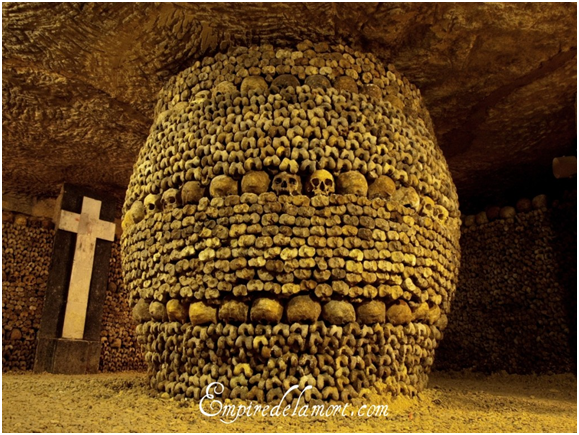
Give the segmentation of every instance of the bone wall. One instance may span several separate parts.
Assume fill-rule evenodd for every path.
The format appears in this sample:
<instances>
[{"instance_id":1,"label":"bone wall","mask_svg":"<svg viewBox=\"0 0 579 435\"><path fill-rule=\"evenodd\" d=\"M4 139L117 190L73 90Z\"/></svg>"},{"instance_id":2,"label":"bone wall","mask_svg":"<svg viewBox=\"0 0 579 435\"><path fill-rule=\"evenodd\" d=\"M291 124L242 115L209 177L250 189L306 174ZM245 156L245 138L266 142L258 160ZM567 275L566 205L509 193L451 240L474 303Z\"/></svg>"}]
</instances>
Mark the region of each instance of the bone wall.
<instances>
[{"instance_id":1,"label":"bone wall","mask_svg":"<svg viewBox=\"0 0 579 435\"><path fill-rule=\"evenodd\" d=\"M103 314L101 330L101 354L99 370L105 372L133 370L143 370L145 366L141 348L137 345L135 331L135 322L130 315L129 298L126 287L122 279L120 248L119 240L115 239L112 249L110 264L108 285Z\"/></svg>"},{"instance_id":2,"label":"bone wall","mask_svg":"<svg viewBox=\"0 0 579 435\"><path fill-rule=\"evenodd\" d=\"M40 325L53 245L54 231L51 221L3 211L2 233L2 370L33 370L36 347L36 337Z\"/></svg>"},{"instance_id":3,"label":"bone wall","mask_svg":"<svg viewBox=\"0 0 579 435\"><path fill-rule=\"evenodd\" d=\"M515 206L491 207L477 215L465 217L461 233L462 260L455 300L441 347L437 350L436 367L442 370L471 368L482 371L495 371L504 370L510 373L557 373L574 371L576 364L576 291L577 287L576 224L576 191L550 203L545 195L536 196L533 200L522 199Z\"/></svg>"},{"instance_id":4,"label":"bone wall","mask_svg":"<svg viewBox=\"0 0 579 435\"><path fill-rule=\"evenodd\" d=\"M51 219L35 217L3 210L2 235L2 355L3 371L14 370L33 370L37 335L40 324L53 247L54 227ZM114 241L109 276L109 284L104 308L101 335L102 345L100 367L100 371L138 370L144 368L140 347L136 345L135 324L129 313L127 292L121 278L119 240Z\"/></svg>"}]
</instances>

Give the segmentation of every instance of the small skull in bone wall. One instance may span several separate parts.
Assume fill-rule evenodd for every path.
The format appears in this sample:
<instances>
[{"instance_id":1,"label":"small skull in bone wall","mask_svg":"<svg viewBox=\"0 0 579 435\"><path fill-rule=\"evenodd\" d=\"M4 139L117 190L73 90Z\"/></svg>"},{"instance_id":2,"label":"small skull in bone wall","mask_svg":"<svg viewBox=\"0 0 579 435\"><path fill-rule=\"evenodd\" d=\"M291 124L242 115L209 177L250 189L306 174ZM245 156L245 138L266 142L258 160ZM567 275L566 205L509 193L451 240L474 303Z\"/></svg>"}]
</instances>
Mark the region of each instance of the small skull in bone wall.
<instances>
[{"instance_id":1,"label":"small skull in bone wall","mask_svg":"<svg viewBox=\"0 0 579 435\"><path fill-rule=\"evenodd\" d=\"M334 179L330 172L323 170L317 170L312 173L308 180L307 187L308 193L315 195L326 195L326 196L335 192L335 184Z\"/></svg>"},{"instance_id":2,"label":"small skull in bone wall","mask_svg":"<svg viewBox=\"0 0 579 435\"><path fill-rule=\"evenodd\" d=\"M300 178L298 175L292 174L285 172L281 172L274 177L272 184L272 188L278 196L281 195L287 195L294 196L302 194L302 183Z\"/></svg>"}]
</instances>

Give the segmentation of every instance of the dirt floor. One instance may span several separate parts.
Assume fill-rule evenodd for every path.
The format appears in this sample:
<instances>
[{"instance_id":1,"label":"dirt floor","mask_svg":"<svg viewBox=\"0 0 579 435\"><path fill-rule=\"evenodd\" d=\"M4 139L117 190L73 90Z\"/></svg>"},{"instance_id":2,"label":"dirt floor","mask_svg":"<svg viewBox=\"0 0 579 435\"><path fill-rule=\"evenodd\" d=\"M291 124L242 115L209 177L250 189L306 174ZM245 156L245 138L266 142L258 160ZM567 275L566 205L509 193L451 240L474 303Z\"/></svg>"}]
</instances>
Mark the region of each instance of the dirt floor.
<instances>
[{"instance_id":1,"label":"dirt floor","mask_svg":"<svg viewBox=\"0 0 579 435\"><path fill-rule=\"evenodd\" d=\"M303 432L577 432L577 385L575 375L531 376L520 376L500 374L489 376L465 372L461 373L438 373L431 376L429 388L415 399L401 398L390 403L385 397L372 397L367 408L362 408L363 404L352 405L342 414L331 417L312 416L311 408L307 417L244 416L229 424L221 423L218 417L208 417L201 414L198 404L191 401L177 401L154 396L147 386L145 375L141 373L106 374L79 376L20 374L5 374L2 379L2 432ZM372 404L389 404L388 416L368 417ZM351 416L362 411L365 417Z\"/></svg>"}]
</instances>

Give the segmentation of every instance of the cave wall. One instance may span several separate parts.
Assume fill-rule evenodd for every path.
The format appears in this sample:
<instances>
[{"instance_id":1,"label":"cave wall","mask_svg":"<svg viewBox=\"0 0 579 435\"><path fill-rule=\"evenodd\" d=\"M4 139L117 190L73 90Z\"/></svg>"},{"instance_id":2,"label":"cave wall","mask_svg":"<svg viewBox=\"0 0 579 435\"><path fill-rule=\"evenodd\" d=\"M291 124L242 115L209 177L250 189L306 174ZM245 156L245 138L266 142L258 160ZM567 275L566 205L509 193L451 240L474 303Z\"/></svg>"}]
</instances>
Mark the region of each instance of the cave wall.
<instances>
[{"instance_id":1,"label":"cave wall","mask_svg":"<svg viewBox=\"0 0 579 435\"><path fill-rule=\"evenodd\" d=\"M33 370L38 331L40 327L44 299L50 267L55 231L51 219L34 216L29 216L4 210L2 226L2 361L3 371L16 370ZM113 244L109 274L109 282L103 314L101 337L102 344L100 366L100 371L138 370L144 368L143 359L140 349L136 344L135 327L128 305L128 295L121 278L119 241L117 238Z\"/></svg>"},{"instance_id":2,"label":"cave wall","mask_svg":"<svg viewBox=\"0 0 579 435\"><path fill-rule=\"evenodd\" d=\"M576 366L576 288L577 264L576 249L577 205L575 193L568 194L559 199L536 209L515 213L515 207L503 208L503 213L514 217L500 218L492 208L463 220L471 226L462 226L461 237L462 260L457 289L444 339L436 355L436 368L442 370L470 368L486 372L504 370L510 373L557 373L574 371Z\"/></svg>"}]
</instances>

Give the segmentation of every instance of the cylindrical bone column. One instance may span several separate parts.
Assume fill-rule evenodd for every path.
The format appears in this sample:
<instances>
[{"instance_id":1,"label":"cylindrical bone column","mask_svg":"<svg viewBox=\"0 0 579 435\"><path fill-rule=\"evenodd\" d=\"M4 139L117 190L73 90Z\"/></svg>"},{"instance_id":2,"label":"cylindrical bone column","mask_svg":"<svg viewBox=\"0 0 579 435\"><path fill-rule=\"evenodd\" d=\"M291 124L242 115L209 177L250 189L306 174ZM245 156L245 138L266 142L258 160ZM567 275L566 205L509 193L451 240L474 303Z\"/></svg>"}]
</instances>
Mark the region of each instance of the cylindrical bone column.
<instances>
[{"instance_id":1,"label":"cylindrical bone column","mask_svg":"<svg viewBox=\"0 0 579 435\"><path fill-rule=\"evenodd\" d=\"M349 400L379 384L394 394L413 394L424 388L455 289L459 258L459 218L457 194L418 90L390 66L386 68L372 56L345 47L306 41L296 47L275 48L270 45L237 48L206 58L169 80L159 96L153 127L135 166L124 204L123 269L138 325L137 332L148 364L151 387L174 396L200 398L205 387L215 381L223 383L225 397L277 402L292 385L313 386L304 399Z\"/></svg>"}]
</instances>

